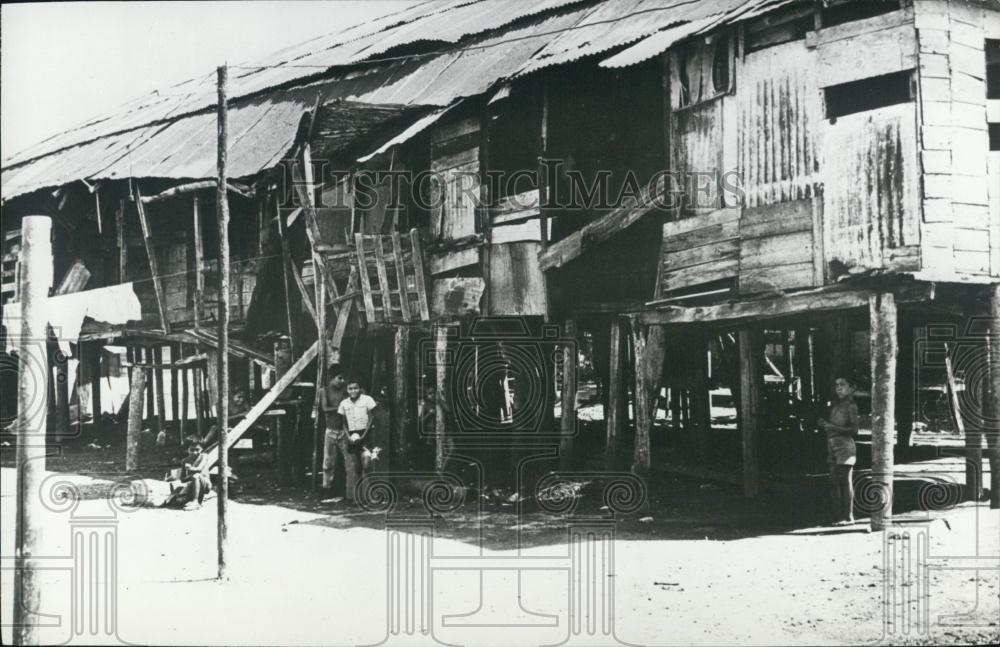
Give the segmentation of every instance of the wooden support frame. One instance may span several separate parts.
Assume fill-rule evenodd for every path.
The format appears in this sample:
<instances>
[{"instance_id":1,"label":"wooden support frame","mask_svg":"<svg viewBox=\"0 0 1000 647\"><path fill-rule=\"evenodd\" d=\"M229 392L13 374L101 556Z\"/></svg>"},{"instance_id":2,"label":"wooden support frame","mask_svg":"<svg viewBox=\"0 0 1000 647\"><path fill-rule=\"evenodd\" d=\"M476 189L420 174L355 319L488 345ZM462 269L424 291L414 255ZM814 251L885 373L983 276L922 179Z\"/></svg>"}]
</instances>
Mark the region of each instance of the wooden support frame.
<instances>
[{"instance_id":1,"label":"wooden support frame","mask_svg":"<svg viewBox=\"0 0 1000 647\"><path fill-rule=\"evenodd\" d=\"M152 196L140 198L143 204L150 204L162 201L172 197L207 189L216 189L218 185L217 180L213 179L211 180L198 181L180 185L170 188ZM227 185L228 192L235 193L249 199L253 197L254 193L252 188L228 180Z\"/></svg>"},{"instance_id":2,"label":"wooden support frame","mask_svg":"<svg viewBox=\"0 0 1000 647\"><path fill-rule=\"evenodd\" d=\"M204 249L199 210L199 199L196 193L192 198L193 235L194 239L196 288L194 299L195 328L198 329L203 318L205 281L204 274Z\"/></svg>"},{"instance_id":3,"label":"wooden support frame","mask_svg":"<svg viewBox=\"0 0 1000 647\"><path fill-rule=\"evenodd\" d=\"M290 386L304 369L316 358L319 345L318 341L307 349L258 402L254 404L241 421L230 430L227 436L227 448L231 448L250 428L257 420L277 399L282 392ZM213 464L219 459L218 444L205 451Z\"/></svg>"},{"instance_id":4,"label":"wooden support frame","mask_svg":"<svg viewBox=\"0 0 1000 647\"><path fill-rule=\"evenodd\" d=\"M571 468L572 464L574 439L577 431L577 366L578 362L576 338L577 330L576 320L569 319L565 322L563 333L567 341L563 344L562 355L562 382L561 405L560 442L560 464L565 469Z\"/></svg>"},{"instance_id":5,"label":"wooden support frame","mask_svg":"<svg viewBox=\"0 0 1000 647\"><path fill-rule=\"evenodd\" d=\"M118 283L124 283L127 275L127 241L125 233L125 200L121 199L115 214L116 220L116 239L118 251Z\"/></svg>"},{"instance_id":6,"label":"wooden support frame","mask_svg":"<svg viewBox=\"0 0 1000 647\"><path fill-rule=\"evenodd\" d=\"M406 465L410 451L410 430L412 426L412 417L410 407L411 341L411 330L406 326L396 326L394 336L394 369L393 376L392 425L393 435L391 443L393 460L395 469L401 469Z\"/></svg>"},{"instance_id":7,"label":"wooden support frame","mask_svg":"<svg viewBox=\"0 0 1000 647\"><path fill-rule=\"evenodd\" d=\"M989 374L984 401L984 417L992 427L985 430L991 477L990 509L1000 509L1000 282L990 286L986 299L988 303L989 334L988 339L989 358L988 362Z\"/></svg>"},{"instance_id":8,"label":"wooden support frame","mask_svg":"<svg viewBox=\"0 0 1000 647\"><path fill-rule=\"evenodd\" d=\"M642 476L650 475L652 462L650 436L651 429L654 419L654 397L659 387L664 359L664 340L665 332L662 326L644 324L633 315L630 320L635 380L634 400L635 418L635 435L632 473Z\"/></svg>"},{"instance_id":9,"label":"wooden support frame","mask_svg":"<svg viewBox=\"0 0 1000 647\"><path fill-rule=\"evenodd\" d=\"M91 390L91 402L93 425L93 432L96 438L103 438L103 425L102 404L101 381L102 352L103 342L93 342L91 345L91 373L93 380Z\"/></svg>"},{"instance_id":10,"label":"wooden support frame","mask_svg":"<svg viewBox=\"0 0 1000 647\"><path fill-rule=\"evenodd\" d=\"M871 530L883 530L891 523L893 495L896 379L898 341L897 336L897 304L894 296L890 291L871 295L869 302L870 332L870 348L872 383L872 465L871 474L873 491L863 500L875 502L871 515Z\"/></svg>"},{"instance_id":11,"label":"wooden support frame","mask_svg":"<svg viewBox=\"0 0 1000 647\"><path fill-rule=\"evenodd\" d=\"M166 373L163 368L151 369L155 378L155 384L154 388L156 400L156 410L155 429L158 433L163 430L166 414L164 380ZM163 367L162 354L162 346L157 346L152 349L153 353L153 361L159 366Z\"/></svg>"},{"instance_id":12,"label":"wooden support frame","mask_svg":"<svg viewBox=\"0 0 1000 647\"><path fill-rule=\"evenodd\" d=\"M750 301L740 301L717 305L695 306L672 306L639 312L640 321L647 324L670 324L735 321L753 321L799 314L810 314L867 307L870 296L877 293L875 289L845 289L839 285ZM915 283L898 286L892 292L897 303L934 301L936 289L934 283Z\"/></svg>"},{"instance_id":13,"label":"wooden support frame","mask_svg":"<svg viewBox=\"0 0 1000 647\"><path fill-rule=\"evenodd\" d=\"M691 419L697 438L700 457L703 463L709 463L713 457L714 441L711 416L709 381L709 339L707 335L698 335L697 340L692 342L698 344L695 364L692 377L693 383L690 396Z\"/></svg>"},{"instance_id":14,"label":"wooden support frame","mask_svg":"<svg viewBox=\"0 0 1000 647\"><path fill-rule=\"evenodd\" d=\"M623 322L617 317L612 320L610 326L609 373L607 401L608 405L605 414L606 427L605 440L605 465L608 470L616 469L618 462L619 444L623 435L625 423L624 382L624 364L622 352L623 334Z\"/></svg>"},{"instance_id":15,"label":"wooden support frame","mask_svg":"<svg viewBox=\"0 0 1000 647\"><path fill-rule=\"evenodd\" d=\"M740 381L739 426L741 435L743 476L743 488L745 497L756 497L759 493L759 470L758 457L759 435L759 416L761 401L763 346L763 338L761 330L755 327L743 327L738 332L738 342Z\"/></svg>"},{"instance_id":16,"label":"wooden support frame","mask_svg":"<svg viewBox=\"0 0 1000 647\"><path fill-rule=\"evenodd\" d=\"M447 365L448 328L444 326L437 326L435 330L435 376L436 398L435 425L435 468L438 473L443 473L446 463L446 455L445 448L447 429L445 399L446 395Z\"/></svg>"},{"instance_id":17,"label":"wooden support frame","mask_svg":"<svg viewBox=\"0 0 1000 647\"><path fill-rule=\"evenodd\" d=\"M136 201L135 201L142 231L144 243L147 254L161 325L166 334L170 334L170 326L166 310L164 292L154 247L153 247L151 230L138 187L136 187L135 192Z\"/></svg>"}]
</instances>

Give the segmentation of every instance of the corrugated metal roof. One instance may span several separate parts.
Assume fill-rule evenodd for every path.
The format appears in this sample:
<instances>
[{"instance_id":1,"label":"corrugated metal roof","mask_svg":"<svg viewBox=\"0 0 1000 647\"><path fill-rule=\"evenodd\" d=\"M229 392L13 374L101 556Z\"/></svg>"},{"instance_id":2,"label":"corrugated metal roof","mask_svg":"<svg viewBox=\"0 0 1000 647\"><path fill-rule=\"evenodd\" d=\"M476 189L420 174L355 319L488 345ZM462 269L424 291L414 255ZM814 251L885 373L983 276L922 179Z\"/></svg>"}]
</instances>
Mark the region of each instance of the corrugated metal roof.
<instances>
[{"instance_id":1,"label":"corrugated metal roof","mask_svg":"<svg viewBox=\"0 0 1000 647\"><path fill-rule=\"evenodd\" d=\"M215 176L217 123L215 113L203 113L166 124L141 128L63 150L28 164L3 171L0 181L5 198L82 179L93 180L147 177L178 179L195 179ZM230 110L229 121L231 141L228 153L229 174L234 177L251 176L278 163L292 146L303 114L313 108L320 91L316 86L283 92L277 97L263 97ZM330 155L357 145L407 111L407 107L384 105L374 106L344 101L323 104L314 134L319 138L324 154ZM332 122L338 126L324 126Z\"/></svg>"},{"instance_id":2,"label":"corrugated metal roof","mask_svg":"<svg viewBox=\"0 0 1000 647\"><path fill-rule=\"evenodd\" d=\"M519 20L590 0L429 0L377 19L283 49L262 59L231 68L229 94L232 100L312 76L334 67L356 64L398 47L422 41L454 43L464 37L499 29ZM215 102L215 71L200 78L187 81L127 103L112 116L87 122L16 153L3 161L4 167L14 165L57 150L103 136L211 107Z\"/></svg>"},{"instance_id":3,"label":"corrugated metal roof","mask_svg":"<svg viewBox=\"0 0 1000 647\"><path fill-rule=\"evenodd\" d=\"M500 81L640 41L604 63L611 67L631 64L657 54L679 38L738 18L742 13L784 0L608 0L598 3L575 0L430 0L389 16L279 51L252 69L231 67L230 131L233 137L229 158L232 176L250 176L278 162L290 146L301 116L321 96L324 103L337 100L416 107L450 105L458 99L483 93ZM132 102L118 115L89 122L21 152L5 161L0 185L5 199L37 189L77 180L129 177L198 178L214 176L215 138L215 77L213 73ZM310 84L306 78L328 73L331 67L359 62L417 41L453 43L475 34L484 34L449 51L368 64ZM265 94L252 93L298 80L306 84ZM528 25L496 32L528 16L540 16Z\"/></svg>"},{"instance_id":4,"label":"corrugated metal roof","mask_svg":"<svg viewBox=\"0 0 1000 647\"><path fill-rule=\"evenodd\" d=\"M554 65L564 64L634 42L678 24L702 19L708 16L721 15L759 0L713 0L709 2L702 0L610 0L599 5L569 31L558 35L524 67L522 74Z\"/></svg>"},{"instance_id":5,"label":"corrugated metal roof","mask_svg":"<svg viewBox=\"0 0 1000 647\"><path fill-rule=\"evenodd\" d=\"M623 67L641 62L662 53L678 42L696 34L709 31L718 26L754 16L798 0L734 0L722 2L702 3L686 12L678 13L678 17L684 19L681 23L657 32L645 38L636 44L600 63L601 67L616 68Z\"/></svg>"}]
</instances>

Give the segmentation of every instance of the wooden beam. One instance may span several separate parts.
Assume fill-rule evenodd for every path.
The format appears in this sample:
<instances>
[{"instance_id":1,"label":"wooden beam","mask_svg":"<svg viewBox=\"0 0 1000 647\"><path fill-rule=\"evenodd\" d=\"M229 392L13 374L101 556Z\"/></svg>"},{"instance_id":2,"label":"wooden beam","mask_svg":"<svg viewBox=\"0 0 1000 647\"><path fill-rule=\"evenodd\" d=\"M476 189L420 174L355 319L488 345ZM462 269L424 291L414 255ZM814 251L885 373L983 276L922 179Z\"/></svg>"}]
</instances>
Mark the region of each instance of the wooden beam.
<instances>
[{"instance_id":1,"label":"wooden beam","mask_svg":"<svg viewBox=\"0 0 1000 647\"><path fill-rule=\"evenodd\" d=\"M428 305L427 292L427 285L424 272L423 263L423 255L419 232L416 228L410 229L411 251L414 267L416 286L418 293L418 300L420 307L420 313L422 321L429 321L430 317Z\"/></svg>"},{"instance_id":2,"label":"wooden beam","mask_svg":"<svg viewBox=\"0 0 1000 647\"><path fill-rule=\"evenodd\" d=\"M194 240L196 289L194 297L194 306L195 328L198 329L203 315L205 282L204 281L204 249L199 210L199 203L198 196L194 195L192 201L193 234Z\"/></svg>"},{"instance_id":3,"label":"wooden beam","mask_svg":"<svg viewBox=\"0 0 1000 647\"><path fill-rule=\"evenodd\" d=\"M871 295L869 304L870 326L870 347L872 382L871 418L872 424L872 486L876 489L862 499L874 503L871 518L871 530L882 530L891 523L893 494L896 371L897 353L897 309L894 295L890 292Z\"/></svg>"},{"instance_id":4,"label":"wooden beam","mask_svg":"<svg viewBox=\"0 0 1000 647\"><path fill-rule=\"evenodd\" d=\"M984 418L990 426L985 432L988 451L991 478L990 497L990 509L1000 509L1000 283L994 283L989 289L987 299L989 306L988 311L989 331L988 340L989 358L988 363L989 377L984 387L986 391L984 399Z\"/></svg>"},{"instance_id":5,"label":"wooden beam","mask_svg":"<svg viewBox=\"0 0 1000 647\"><path fill-rule=\"evenodd\" d=\"M265 411L274 403L285 389L289 388L306 366L316 358L318 347L318 342L314 342L304 353L272 387L258 402L254 404L241 421L229 431L227 443L230 448L242 437ZM217 444L206 450L212 464L216 462L219 456Z\"/></svg>"},{"instance_id":6,"label":"wooden beam","mask_svg":"<svg viewBox=\"0 0 1000 647\"><path fill-rule=\"evenodd\" d=\"M674 306L641 312L639 316L641 322L648 324L677 324L743 320L752 321L799 314L807 314L867 307L870 296L876 293L873 289L860 289L850 290L836 287L812 290L750 301L740 301L716 305L682 307ZM900 286L893 291L897 303L932 301L935 297L935 283L912 283Z\"/></svg>"},{"instance_id":7,"label":"wooden beam","mask_svg":"<svg viewBox=\"0 0 1000 647\"><path fill-rule=\"evenodd\" d=\"M379 282L384 313L386 323L392 322L392 313L391 292L389 284L384 252L382 248L382 239L381 235L376 235L372 237L374 248L377 275Z\"/></svg>"},{"instance_id":8,"label":"wooden beam","mask_svg":"<svg viewBox=\"0 0 1000 647\"><path fill-rule=\"evenodd\" d=\"M708 335L699 335L691 342L697 344L693 369L691 392L691 418L698 442L699 452L702 462L707 463L712 459L714 446L710 404L708 339Z\"/></svg>"},{"instance_id":9,"label":"wooden beam","mask_svg":"<svg viewBox=\"0 0 1000 647\"><path fill-rule=\"evenodd\" d=\"M174 365L178 358L179 354L179 345L175 343L169 345L171 366L169 370L170 382L170 392L171 418L174 424L177 425L180 417L179 396L179 389L178 370Z\"/></svg>"},{"instance_id":10,"label":"wooden beam","mask_svg":"<svg viewBox=\"0 0 1000 647\"><path fill-rule=\"evenodd\" d=\"M577 429L577 411L576 407L577 393L577 368L576 321L569 318L565 323L563 333L567 340L562 349L562 377L560 443L560 464L564 469L568 469L572 466L573 444Z\"/></svg>"},{"instance_id":11,"label":"wooden beam","mask_svg":"<svg viewBox=\"0 0 1000 647\"><path fill-rule=\"evenodd\" d=\"M118 250L118 283L125 283L127 263L127 243L125 235L124 223L125 205L124 200L120 200L118 208L116 211L116 239Z\"/></svg>"},{"instance_id":12,"label":"wooden beam","mask_svg":"<svg viewBox=\"0 0 1000 647\"><path fill-rule=\"evenodd\" d=\"M400 236L398 231L393 231L391 235L392 246L396 276L400 299L401 315L404 322L408 322L411 320L409 300L405 268L402 256L402 248Z\"/></svg>"},{"instance_id":13,"label":"wooden beam","mask_svg":"<svg viewBox=\"0 0 1000 647\"><path fill-rule=\"evenodd\" d=\"M216 189L218 185L217 180L213 179L209 180L199 181L184 184L173 187L155 195L141 198L141 201L145 204L150 204L180 195L206 189ZM242 196L249 199L253 197L254 192L252 188L228 180L227 185L228 191Z\"/></svg>"},{"instance_id":14,"label":"wooden beam","mask_svg":"<svg viewBox=\"0 0 1000 647\"><path fill-rule=\"evenodd\" d=\"M761 332L758 328L743 327L738 331L738 343L740 379L740 403L739 422L742 444L743 486L745 497L756 497L759 493L758 448L758 429L761 398L763 343Z\"/></svg>"},{"instance_id":15,"label":"wooden beam","mask_svg":"<svg viewBox=\"0 0 1000 647\"><path fill-rule=\"evenodd\" d=\"M154 393L155 391L157 413L155 421L155 430L158 434L163 428L166 416L165 393L164 384L165 372L163 368L152 369L155 380ZM163 366L162 355L162 346L157 346L153 348L153 360L158 366Z\"/></svg>"},{"instance_id":16,"label":"wooden beam","mask_svg":"<svg viewBox=\"0 0 1000 647\"><path fill-rule=\"evenodd\" d=\"M605 447L605 465L608 470L617 468L619 445L624 429L624 389L623 374L624 366L622 352L622 321L616 317L610 324L609 377L607 385L607 409L605 413L606 430Z\"/></svg>"},{"instance_id":17,"label":"wooden beam","mask_svg":"<svg viewBox=\"0 0 1000 647\"><path fill-rule=\"evenodd\" d=\"M438 326L435 330L435 373L436 395L435 430L435 468L438 473L442 473L446 464L445 447L447 429L446 424L446 410L445 405L447 370L446 361L448 334L447 326Z\"/></svg>"},{"instance_id":18,"label":"wooden beam","mask_svg":"<svg viewBox=\"0 0 1000 647\"><path fill-rule=\"evenodd\" d=\"M161 325L165 333L170 333L170 327L166 311L165 298L154 247L153 247L151 230L138 187L135 188L136 204L142 230L144 243L148 258Z\"/></svg>"},{"instance_id":19,"label":"wooden beam","mask_svg":"<svg viewBox=\"0 0 1000 647\"><path fill-rule=\"evenodd\" d=\"M393 432L392 445L393 469L402 469L407 464L410 454L410 430L413 422L410 407L411 341L411 330L406 326L396 326L394 340L394 359L392 412L393 416L392 426Z\"/></svg>"},{"instance_id":20,"label":"wooden beam","mask_svg":"<svg viewBox=\"0 0 1000 647\"><path fill-rule=\"evenodd\" d=\"M664 331L662 327L642 324L636 317L630 317L634 361L635 381L634 401L635 415L635 439L632 472L641 476L648 476L651 469L651 453L650 436L653 419L655 401L654 397L659 387L664 357Z\"/></svg>"},{"instance_id":21,"label":"wooden beam","mask_svg":"<svg viewBox=\"0 0 1000 647\"><path fill-rule=\"evenodd\" d=\"M595 243L609 239L637 222L655 209L655 196L658 188L646 186L639 197L631 199L628 204L618 208L605 216L588 224L561 240L539 251L539 267L544 271L561 267L579 256Z\"/></svg>"},{"instance_id":22,"label":"wooden beam","mask_svg":"<svg viewBox=\"0 0 1000 647\"><path fill-rule=\"evenodd\" d=\"M129 400L129 412L127 426L126 459L126 471L133 472L139 468L139 441L141 436L144 399L146 380L146 369L136 369L132 371Z\"/></svg>"},{"instance_id":23,"label":"wooden beam","mask_svg":"<svg viewBox=\"0 0 1000 647\"><path fill-rule=\"evenodd\" d=\"M322 401L326 379L325 371L327 362L326 300L327 294L324 284L326 279L323 274L315 274L315 284L317 316L317 341L318 345L315 379L316 387L314 391L313 417L315 421L312 442L312 488L314 492L318 492L321 485L324 433Z\"/></svg>"}]
</instances>

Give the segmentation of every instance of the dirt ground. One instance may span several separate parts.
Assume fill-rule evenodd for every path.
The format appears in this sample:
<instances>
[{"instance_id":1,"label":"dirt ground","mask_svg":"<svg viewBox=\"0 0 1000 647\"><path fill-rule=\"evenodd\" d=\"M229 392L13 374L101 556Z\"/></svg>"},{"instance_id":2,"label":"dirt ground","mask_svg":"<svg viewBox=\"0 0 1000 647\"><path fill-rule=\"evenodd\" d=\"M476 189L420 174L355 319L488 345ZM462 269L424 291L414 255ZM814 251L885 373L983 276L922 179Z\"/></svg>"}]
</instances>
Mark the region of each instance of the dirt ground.
<instances>
[{"instance_id":1,"label":"dirt ground","mask_svg":"<svg viewBox=\"0 0 1000 647\"><path fill-rule=\"evenodd\" d=\"M649 483L649 506L608 521L599 489L584 478L572 514L552 514L529 500L511 504L501 497L475 498L447 514L429 518L419 500L403 495L391 520L403 535L386 531L386 514L322 503L303 488L276 488L273 468L265 462L240 465L230 507L229 580L215 581L215 500L195 512L109 506L106 497L113 482L123 480L121 448L89 448L81 443L49 458L52 488L58 481L79 494L76 502L51 502L45 542L43 612L48 613L45 642L171 644L377 644L388 636L388 642L510 645L570 642L592 644L988 644L1000 640L1000 515L983 504L957 503L962 464L948 458L901 466L896 480L896 525L891 533L870 533L864 520L849 528L826 527L825 483L821 475L793 480L767 480L760 499L747 501L735 486L659 473ZM3 556L13 555L14 483L11 448L3 448L0 475ZM402 616L402 636L389 620L407 606L388 584L398 575L405 591L423 591L424 606ZM143 476L160 477L181 450L176 446L144 452ZM404 569L387 557L401 545L420 548L418 525L433 529L433 538ZM12 576L5 558L2 583L4 642L8 642ZM614 533L610 543L586 543L589 533ZM430 635L419 633L423 607ZM584 537L569 540L573 527Z\"/></svg>"}]
</instances>

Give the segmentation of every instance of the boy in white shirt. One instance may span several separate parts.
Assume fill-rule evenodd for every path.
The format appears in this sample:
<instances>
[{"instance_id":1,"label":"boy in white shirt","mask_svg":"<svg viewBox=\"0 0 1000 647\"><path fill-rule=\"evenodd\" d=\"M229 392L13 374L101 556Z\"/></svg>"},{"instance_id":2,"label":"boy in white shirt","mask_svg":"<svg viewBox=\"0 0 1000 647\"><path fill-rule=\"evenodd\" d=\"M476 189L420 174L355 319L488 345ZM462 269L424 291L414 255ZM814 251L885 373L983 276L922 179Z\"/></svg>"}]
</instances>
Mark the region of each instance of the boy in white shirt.
<instances>
[{"instance_id":1,"label":"boy in white shirt","mask_svg":"<svg viewBox=\"0 0 1000 647\"><path fill-rule=\"evenodd\" d=\"M348 397L342 400L337 411L344 419L349 441L349 450L352 455L351 459L357 461L356 465L360 466L368 461L363 461L365 450L363 445L370 432L374 419L372 412L377 406L376 401L370 396L361 392L361 387L357 379L351 379L347 384ZM361 469L356 471L361 474Z\"/></svg>"}]
</instances>

